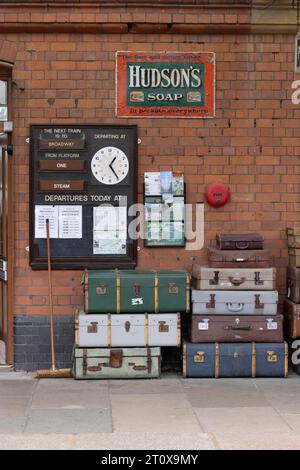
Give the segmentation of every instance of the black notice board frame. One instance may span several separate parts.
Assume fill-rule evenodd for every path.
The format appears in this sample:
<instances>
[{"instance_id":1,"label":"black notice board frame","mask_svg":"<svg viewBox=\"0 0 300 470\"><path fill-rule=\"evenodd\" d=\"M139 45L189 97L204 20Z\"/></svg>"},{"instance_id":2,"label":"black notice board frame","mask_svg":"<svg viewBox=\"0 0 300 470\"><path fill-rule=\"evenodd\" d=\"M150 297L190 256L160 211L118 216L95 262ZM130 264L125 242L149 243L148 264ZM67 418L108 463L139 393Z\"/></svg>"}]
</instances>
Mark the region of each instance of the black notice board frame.
<instances>
[{"instance_id":1,"label":"black notice board frame","mask_svg":"<svg viewBox=\"0 0 300 470\"><path fill-rule=\"evenodd\" d=\"M115 186L121 188L118 192L124 191L128 197L128 206L137 202L137 125L107 125L109 124L90 125L63 123L54 124L35 124L30 126L30 206L29 235L30 239L29 250L29 259L30 265L33 270L46 270L47 266L46 243L46 239L38 239L43 240L42 244L43 254L35 241L35 206L37 203L37 193L38 181L36 180L38 160L34 154L34 136L35 130L41 130L51 128L79 128L83 130L102 130L107 132L120 131L128 131L132 134L131 141L131 155L128 155L130 170L129 184ZM137 241L129 239L127 232L126 254L102 255L94 254L82 256L76 256L76 239L63 239L73 245L74 253L65 256L59 242L61 239L51 239L51 265L53 270L69 270L96 269L112 269L116 268L125 269L135 269L137 262ZM82 218L83 227L82 240L87 244L93 245L93 231L88 232L84 226L84 217ZM101 205L101 203L86 204L91 214L94 207ZM103 185L99 185L99 194L106 191L107 187ZM127 228L132 218L127 216ZM80 173L76 171L75 180L79 178ZM89 161L90 156L86 156L86 160ZM48 177L49 172L45 173L45 177ZM51 203L44 203L44 205L51 205ZM115 146L113 142L110 146ZM112 193L114 188L110 188Z\"/></svg>"}]
</instances>

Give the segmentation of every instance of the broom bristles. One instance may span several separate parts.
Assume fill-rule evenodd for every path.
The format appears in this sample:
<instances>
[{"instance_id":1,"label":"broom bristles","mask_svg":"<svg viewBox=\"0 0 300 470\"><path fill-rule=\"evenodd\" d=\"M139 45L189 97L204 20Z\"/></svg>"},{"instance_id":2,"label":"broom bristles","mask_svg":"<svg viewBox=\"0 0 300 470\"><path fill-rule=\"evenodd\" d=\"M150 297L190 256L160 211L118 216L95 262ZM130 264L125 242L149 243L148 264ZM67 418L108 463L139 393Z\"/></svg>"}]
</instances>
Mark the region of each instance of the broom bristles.
<instances>
[{"instance_id":1,"label":"broom bristles","mask_svg":"<svg viewBox=\"0 0 300 470\"><path fill-rule=\"evenodd\" d=\"M72 370L70 369L57 369L53 370L49 369L51 370L38 370L37 373L36 378L71 378L73 377Z\"/></svg>"}]
</instances>

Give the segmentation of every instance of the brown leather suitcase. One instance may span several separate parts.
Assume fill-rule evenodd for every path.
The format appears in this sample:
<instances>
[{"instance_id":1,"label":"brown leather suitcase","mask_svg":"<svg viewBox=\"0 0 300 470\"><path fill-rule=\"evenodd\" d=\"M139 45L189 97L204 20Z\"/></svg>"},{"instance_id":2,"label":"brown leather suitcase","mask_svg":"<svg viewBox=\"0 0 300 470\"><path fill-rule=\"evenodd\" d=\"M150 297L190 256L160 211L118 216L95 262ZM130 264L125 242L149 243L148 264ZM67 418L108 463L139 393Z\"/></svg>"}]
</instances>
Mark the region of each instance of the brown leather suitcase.
<instances>
[{"instance_id":1,"label":"brown leather suitcase","mask_svg":"<svg viewBox=\"0 0 300 470\"><path fill-rule=\"evenodd\" d=\"M287 296L292 302L296 303L300 303L300 269L290 266L288 266L287 271Z\"/></svg>"},{"instance_id":2,"label":"brown leather suitcase","mask_svg":"<svg viewBox=\"0 0 300 470\"><path fill-rule=\"evenodd\" d=\"M234 268L238 267L249 268L267 268L272 266L272 259L269 250L219 250L215 248L208 247L208 263L210 267L219 268Z\"/></svg>"},{"instance_id":3,"label":"brown leather suitcase","mask_svg":"<svg viewBox=\"0 0 300 470\"><path fill-rule=\"evenodd\" d=\"M289 248L294 248L299 249L300 247L300 229L299 227L297 228L288 228L286 229L288 245Z\"/></svg>"},{"instance_id":4,"label":"brown leather suitcase","mask_svg":"<svg viewBox=\"0 0 300 470\"><path fill-rule=\"evenodd\" d=\"M284 309L285 325L286 335L291 338L296 339L296 338L300 338L300 304L297 304L288 299L287 298L284 302Z\"/></svg>"},{"instance_id":5,"label":"brown leather suitcase","mask_svg":"<svg viewBox=\"0 0 300 470\"><path fill-rule=\"evenodd\" d=\"M256 315L245 315L241 316L227 315L217 316L219 315L197 315L193 314L191 318L190 331L190 339L192 343L227 342L283 342L283 315L268 316Z\"/></svg>"},{"instance_id":6,"label":"brown leather suitcase","mask_svg":"<svg viewBox=\"0 0 300 470\"><path fill-rule=\"evenodd\" d=\"M218 233L216 237L217 248L221 250L256 250L263 249L263 237L259 234L255 233L241 234L230 234Z\"/></svg>"}]
</instances>

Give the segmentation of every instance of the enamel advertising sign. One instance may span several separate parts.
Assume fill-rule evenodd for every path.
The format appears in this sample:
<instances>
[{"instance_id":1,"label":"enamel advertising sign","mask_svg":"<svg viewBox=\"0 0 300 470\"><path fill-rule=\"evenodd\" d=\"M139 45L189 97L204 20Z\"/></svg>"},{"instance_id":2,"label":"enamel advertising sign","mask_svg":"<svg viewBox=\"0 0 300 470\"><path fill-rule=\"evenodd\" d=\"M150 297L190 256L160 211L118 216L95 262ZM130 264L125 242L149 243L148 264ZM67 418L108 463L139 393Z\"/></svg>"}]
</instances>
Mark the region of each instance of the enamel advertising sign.
<instances>
[{"instance_id":1,"label":"enamel advertising sign","mask_svg":"<svg viewBox=\"0 0 300 470\"><path fill-rule=\"evenodd\" d=\"M215 111L215 54L211 52L152 52L135 52L117 51L116 56L116 116L133 118L150 117L160 118L165 117L196 118L209 118L214 117Z\"/></svg>"}]
</instances>

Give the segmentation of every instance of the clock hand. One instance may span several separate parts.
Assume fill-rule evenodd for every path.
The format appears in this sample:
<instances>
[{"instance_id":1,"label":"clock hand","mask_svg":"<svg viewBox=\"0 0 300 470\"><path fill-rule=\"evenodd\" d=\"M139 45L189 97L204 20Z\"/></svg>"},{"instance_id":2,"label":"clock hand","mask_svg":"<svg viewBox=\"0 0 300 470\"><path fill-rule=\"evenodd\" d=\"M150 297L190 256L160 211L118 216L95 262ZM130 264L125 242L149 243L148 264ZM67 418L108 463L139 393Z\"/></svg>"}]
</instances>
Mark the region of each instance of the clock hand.
<instances>
[{"instance_id":1,"label":"clock hand","mask_svg":"<svg viewBox=\"0 0 300 470\"><path fill-rule=\"evenodd\" d=\"M114 158L110 164L109 166L112 171L117 179L118 181L119 179L119 178L114 169L112 166L114 162L116 159L116 157L114 157Z\"/></svg>"}]
</instances>

